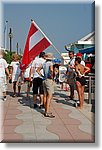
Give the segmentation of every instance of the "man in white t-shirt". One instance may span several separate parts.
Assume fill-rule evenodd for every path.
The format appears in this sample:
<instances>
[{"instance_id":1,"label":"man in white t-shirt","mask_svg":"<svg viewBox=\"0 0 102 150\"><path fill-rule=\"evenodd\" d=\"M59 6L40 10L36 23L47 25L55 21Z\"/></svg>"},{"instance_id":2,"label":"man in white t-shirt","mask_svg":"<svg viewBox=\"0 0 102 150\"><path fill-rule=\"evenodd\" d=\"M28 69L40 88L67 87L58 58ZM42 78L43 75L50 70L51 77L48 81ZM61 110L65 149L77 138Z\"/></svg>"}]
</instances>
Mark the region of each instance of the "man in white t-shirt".
<instances>
[{"instance_id":1,"label":"man in white t-shirt","mask_svg":"<svg viewBox=\"0 0 102 150\"><path fill-rule=\"evenodd\" d=\"M8 67L8 65L5 59L3 59L4 52L1 48L0 53L0 97L3 96L3 101L4 100L6 100L6 94L7 86L6 77L5 70L7 74L10 78ZM2 94L3 92L3 95Z\"/></svg>"},{"instance_id":2,"label":"man in white t-shirt","mask_svg":"<svg viewBox=\"0 0 102 150\"><path fill-rule=\"evenodd\" d=\"M69 95L68 99L72 99L73 101L74 97L74 93L75 79L75 64L74 51L69 51L69 55L70 59L68 66L68 72L67 70L68 79L68 83L70 87L70 97Z\"/></svg>"},{"instance_id":3,"label":"man in white t-shirt","mask_svg":"<svg viewBox=\"0 0 102 150\"><path fill-rule=\"evenodd\" d=\"M33 76L33 92L34 104L34 108L38 107L37 103L36 102L37 96L39 93L40 97L40 107L38 108L42 108L43 106L43 97L44 93L43 88L43 77L39 75L36 71L38 68L42 66L45 61L45 52L41 52L39 56L39 58L37 58L33 61L31 69L31 74L30 72L31 75L29 76ZM43 76L43 69L40 71Z\"/></svg>"}]
</instances>

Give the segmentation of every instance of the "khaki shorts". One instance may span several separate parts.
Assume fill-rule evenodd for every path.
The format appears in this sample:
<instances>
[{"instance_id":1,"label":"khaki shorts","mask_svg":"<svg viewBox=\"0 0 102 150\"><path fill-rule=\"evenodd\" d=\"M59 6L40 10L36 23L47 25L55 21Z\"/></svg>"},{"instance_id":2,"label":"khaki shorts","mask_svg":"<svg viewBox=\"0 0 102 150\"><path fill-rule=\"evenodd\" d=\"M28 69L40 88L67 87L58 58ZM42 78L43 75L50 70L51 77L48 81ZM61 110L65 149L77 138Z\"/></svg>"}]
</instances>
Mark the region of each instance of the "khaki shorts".
<instances>
[{"instance_id":1,"label":"khaki shorts","mask_svg":"<svg viewBox=\"0 0 102 150\"><path fill-rule=\"evenodd\" d=\"M0 89L2 92L6 92L7 88L6 76L4 77L0 77Z\"/></svg>"},{"instance_id":2,"label":"khaki shorts","mask_svg":"<svg viewBox=\"0 0 102 150\"><path fill-rule=\"evenodd\" d=\"M51 79L47 79L43 81L44 94L48 93L52 95L54 92L54 81Z\"/></svg>"}]
</instances>

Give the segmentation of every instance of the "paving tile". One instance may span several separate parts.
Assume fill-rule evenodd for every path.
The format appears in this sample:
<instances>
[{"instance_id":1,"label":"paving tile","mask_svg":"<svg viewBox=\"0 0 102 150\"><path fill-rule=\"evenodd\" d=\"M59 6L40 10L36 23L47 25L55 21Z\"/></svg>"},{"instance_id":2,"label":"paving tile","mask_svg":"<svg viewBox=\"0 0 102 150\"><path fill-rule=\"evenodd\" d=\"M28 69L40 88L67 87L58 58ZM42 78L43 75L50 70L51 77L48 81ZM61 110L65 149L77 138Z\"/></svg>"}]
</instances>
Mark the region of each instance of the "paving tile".
<instances>
[{"instance_id":1,"label":"paving tile","mask_svg":"<svg viewBox=\"0 0 102 150\"><path fill-rule=\"evenodd\" d=\"M45 133L47 132L46 127L46 125L39 124L35 124L34 126L36 134L37 133L42 133L40 134Z\"/></svg>"},{"instance_id":2,"label":"paving tile","mask_svg":"<svg viewBox=\"0 0 102 150\"><path fill-rule=\"evenodd\" d=\"M32 119L32 114L30 113L21 113L23 114L16 115L16 118L24 120L28 119L26 120L31 119Z\"/></svg>"},{"instance_id":3,"label":"paving tile","mask_svg":"<svg viewBox=\"0 0 102 150\"><path fill-rule=\"evenodd\" d=\"M3 130L1 131L5 134L14 133L16 132L14 131L17 126L12 126L14 125L10 126L3 126Z\"/></svg>"},{"instance_id":4,"label":"paving tile","mask_svg":"<svg viewBox=\"0 0 102 150\"><path fill-rule=\"evenodd\" d=\"M52 123L51 123L54 127L58 125L63 125L64 127L64 124L62 120L60 119L61 118L57 119L56 118L52 120L50 119Z\"/></svg>"},{"instance_id":5,"label":"paving tile","mask_svg":"<svg viewBox=\"0 0 102 150\"><path fill-rule=\"evenodd\" d=\"M22 135L14 133L15 134L9 133L11 134L3 134L3 141L1 142L7 143L12 142L10 143L16 142L17 142L17 143L22 141L23 137Z\"/></svg>"},{"instance_id":6,"label":"paving tile","mask_svg":"<svg viewBox=\"0 0 102 150\"><path fill-rule=\"evenodd\" d=\"M59 141L59 137L55 134L51 133L43 133L45 134L40 133L36 133L37 141L40 142L58 142Z\"/></svg>"},{"instance_id":7,"label":"paving tile","mask_svg":"<svg viewBox=\"0 0 102 150\"><path fill-rule=\"evenodd\" d=\"M51 124L51 125L47 127L48 131L52 132L59 136L60 142L63 141L63 142L65 141L69 142L67 141L73 141L73 138L67 129L62 125L53 126L55 125L53 124Z\"/></svg>"},{"instance_id":8,"label":"paving tile","mask_svg":"<svg viewBox=\"0 0 102 150\"><path fill-rule=\"evenodd\" d=\"M4 122L4 126L12 126L17 125L15 126L22 124L22 121L21 120L13 119L11 120L5 120Z\"/></svg>"},{"instance_id":9,"label":"paving tile","mask_svg":"<svg viewBox=\"0 0 102 150\"><path fill-rule=\"evenodd\" d=\"M6 114L5 119L7 120L16 119L16 115L12 114Z\"/></svg>"},{"instance_id":10,"label":"paving tile","mask_svg":"<svg viewBox=\"0 0 102 150\"><path fill-rule=\"evenodd\" d=\"M46 126L52 123L51 122L50 120L40 121L35 121L34 119L34 125L40 125L38 124L42 125L46 125Z\"/></svg>"},{"instance_id":11,"label":"paving tile","mask_svg":"<svg viewBox=\"0 0 102 150\"><path fill-rule=\"evenodd\" d=\"M95 135L95 126L92 124L80 124L79 127L80 130L92 135Z\"/></svg>"},{"instance_id":12,"label":"paving tile","mask_svg":"<svg viewBox=\"0 0 102 150\"><path fill-rule=\"evenodd\" d=\"M22 136L23 134L23 138L25 142L37 142L36 134L34 133L29 133L31 134L27 133L23 133Z\"/></svg>"},{"instance_id":13,"label":"paving tile","mask_svg":"<svg viewBox=\"0 0 102 150\"><path fill-rule=\"evenodd\" d=\"M28 122L24 123L23 124L16 127L15 132L18 133L23 133L21 134L28 133L35 133L34 129L34 125L30 123L26 123Z\"/></svg>"},{"instance_id":14,"label":"paving tile","mask_svg":"<svg viewBox=\"0 0 102 150\"><path fill-rule=\"evenodd\" d=\"M77 142L81 141L79 142L92 142L94 138L95 137L91 135L80 130L77 125L66 125L67 128L75 141Z\"/></svg>"},{"instance_id":15,"label":"paving tile","mask_svg":"<svg viewBox=\"0 0 102 150\"><path fill-rule=\"evenodd\" d=\"M75 124L76 125L80 125L80 121L76 120L77 119L67 118L69 119L62 118L62 120L65 126L66 125L71 125Z\"/></svg>"},{"instance_id":16,"label":"paving tile","mask_svg":"<svg viewBox=\"0 0 102 150\"><path fill-rule=\"evenodd\" d=\"M11 109L13 110L8 110L7 113L8 115L12 115L13 114L14 115L15 113L15 115L23 113L22 112L22 111L15 109Z\"/></svg>"}]
</instances>

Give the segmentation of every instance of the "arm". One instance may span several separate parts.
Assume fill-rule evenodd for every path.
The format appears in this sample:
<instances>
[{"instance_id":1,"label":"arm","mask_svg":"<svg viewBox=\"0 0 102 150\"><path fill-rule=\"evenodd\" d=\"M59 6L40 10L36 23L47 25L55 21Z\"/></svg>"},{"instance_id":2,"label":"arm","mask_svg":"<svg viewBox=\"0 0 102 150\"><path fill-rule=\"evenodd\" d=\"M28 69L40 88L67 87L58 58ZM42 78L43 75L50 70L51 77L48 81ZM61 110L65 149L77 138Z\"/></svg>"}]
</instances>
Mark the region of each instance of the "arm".
<instances>
[{"instance_id":1,"label":"arm","mask_svg":"<svg viewBox=\"0 0 102 150\"><path fill-rule=\"evenodd\" d=\"M85 74L89 72L90 70L90 68L85 66L84 68L85 70L84 74L85 72Z\"/></svg>"},{"instance_id":2,"label":"arm","mask_svg":"<svg viewBox=\"0 0 102 150\"><path fill-rule=\"evenodd\" d=\"M10 73L12 76L13 69L12 65L11 67L10 65Z\"/></svg>"},{"instance_id":3,"label":"arm","mask_svg":"<svg viewBox=\"0 0 102 150\"><path fill-rule=\"evenodd\" d=\"M17 85L19 85L20 81L20 80L23 76L24 72L22 71L21 71L19 77L18 75ZM23 82L22 81L22 83L23 83Z\"/></svg>"},{"instance_id":4,"label":"arm","mask_svg":"<svg viewBox=\"0 0 102 150\"><path fill-rule=\"evenodd\" d=\"M9 76L9 69L7 68L5 69L8 76Z\"/></svg>"},{"instance_id":5,"label":"arm","mask_svg":"<svg viewBox=\"0 0 102 150\"><path fill-rule=\"evenodd\" d=\"M78 67L76 65L75 68L76 73L78 73Z\"/></svg>"},{"instance_id":6,"label":"arm","mask_svg":"<svg viewBox=\"0 0 102 150\"><path fill-rule=\"evenodd\" d=\"M51 77L53 80L53 66L50 66L50 69Z\"/></svg>"},{"instance_id":7,"label":"arm","mask_svg":"<svg viewBox=\"0 0 102 150\"><path fill-rule=\"evenodd\" d=\"M11 74L9 74L9 69L7 68L5 68L7 74L9 79L11 79Z\"/></svg>"},{"instance_id":8,"label":"arm","mask_svg":"<svg viewBox=\"0 0 102 150\"><path fill-rule=\"evenodd\" d=\"M42 72L40 72L42 68L43 70L43 66L39 67L38 67L36 71L41 77L45 77L40 73Z\"/></svg>"},{"instance_id":9,"label":"arm","mask_svg":"<svg viewBox=\"0 0 102 150\"><path fill-rule=\"evenodd\" d=\"M29 78L33 77L34 67L31 67L30 70L29 74Z\"/></svg>"}]
</instances>

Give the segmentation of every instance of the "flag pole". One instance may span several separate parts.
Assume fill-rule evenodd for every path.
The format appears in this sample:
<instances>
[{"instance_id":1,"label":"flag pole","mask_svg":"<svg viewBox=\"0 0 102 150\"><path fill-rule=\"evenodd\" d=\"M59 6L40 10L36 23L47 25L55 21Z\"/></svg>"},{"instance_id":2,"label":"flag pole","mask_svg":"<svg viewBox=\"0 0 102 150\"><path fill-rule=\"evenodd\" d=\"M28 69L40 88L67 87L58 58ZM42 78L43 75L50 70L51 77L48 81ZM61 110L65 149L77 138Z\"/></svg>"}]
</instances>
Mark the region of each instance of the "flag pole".
<instances>
[{"instance_id":1,"label":"flag pole","mask_svg":"<svg viewBox=\"0 0 102 150\"><path fill-rule=\"evenodd\" d=\"M43 35L49 42L53 48L57 51L60 56L62 57L60 52L58 50L49 39L39 27L35 22L35 21L31 19L31 22L34 23L34 24L36 27Z\"/></svg>"}]
</instances>

